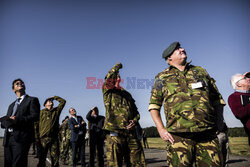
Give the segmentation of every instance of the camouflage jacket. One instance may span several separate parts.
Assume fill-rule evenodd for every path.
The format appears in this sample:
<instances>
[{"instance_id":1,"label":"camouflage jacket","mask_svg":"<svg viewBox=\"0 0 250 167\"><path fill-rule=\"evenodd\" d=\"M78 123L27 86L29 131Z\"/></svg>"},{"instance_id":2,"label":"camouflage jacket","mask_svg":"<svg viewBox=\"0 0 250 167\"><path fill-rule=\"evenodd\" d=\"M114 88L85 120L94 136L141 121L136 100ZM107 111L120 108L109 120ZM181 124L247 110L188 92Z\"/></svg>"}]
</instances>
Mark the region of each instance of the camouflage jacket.
<instances>
[{"instance_id":1,"label":"camouflage jacket","mask_svg":"<svg viewBox=\"0 0 250 167\"><path fill-rule=\"evenodd\" d=\"M66 139L70 139L70 133L71 135L70 130L71 132L69 125L68 124L68 120L65 120L60 126L59 130L60 134L59 134L60 136L60 140L63 141L64 137Z\"/></svg>"},{"instance_id":2,"label":"camouflage jacket","mask_svg":"<svg viewBox=\"0 0 250 167\"><path fill-rule=\"evenodd\" d=\"M44 109L40 111L39 129L40 138L47 137L58 137L59 129L59 119L61 112L62 111L64 107L66 102L67 101L62 98L57 96L53 96L55 97L53 98L59 102L59 105L56 107L49 110L45 108Z\"/></svg>"},{"instance_id":3,"label":"camouflage jacket","mask_svg":"<svg viewBox=\"0 0 250 167\"><path fill-rule=\"evenodd\" d=\"M200 132L208 130L216 130L216 125L217 113L215 113L214 106L219 105L225 105L225 103L215 84L215 80L209 76L205 69L200 67L187 64L187 65L184 71L181 71L176 68L172 66L163 71L156 76L154 85L152 89L149 107L149 111L153 109L160 111L163 102L164 104L164 110L167 123L166 129L170 132L174 132L178 133L183 132ZM203 83L203 87L199 88L192 88L191 84L201 82Z\"/></svg>"},{"instance_id":4,"label":"camouflage jacket","mask_svg":"<svg viewBox=\"0 0 250 167\"><path fill-rule=\"evenodd\" d=\"M115 80L119 71L120 68L122 67L121 64L116 64L108 73L105 78L102 91L103 91L103 98L106 111L106 115L103 129L110 131L112 131L118 133L122 133L123 130L126 130L126 126L129 125L129 120L133 120L137 123L140 118L140 117L139 113L135 104L135 100L132 98L131 94L124 89L120 87L119 88L115 87Z\"/></svg>"}]
</instances>

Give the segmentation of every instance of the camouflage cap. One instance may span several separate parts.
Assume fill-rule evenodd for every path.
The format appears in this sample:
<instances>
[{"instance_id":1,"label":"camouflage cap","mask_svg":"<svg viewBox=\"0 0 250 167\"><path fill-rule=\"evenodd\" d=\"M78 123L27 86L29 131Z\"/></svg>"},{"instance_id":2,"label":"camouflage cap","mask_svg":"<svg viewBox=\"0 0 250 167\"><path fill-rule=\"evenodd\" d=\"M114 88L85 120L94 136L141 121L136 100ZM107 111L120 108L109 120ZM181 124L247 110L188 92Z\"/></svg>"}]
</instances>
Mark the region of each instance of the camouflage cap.
<instances>
[{"instance_id":1,"label":"camouflage cap","mask_svg":"<svg viewBox=\"0 0 250 167\"><path fill-rule=\"evenodd\" d=\"M176 49L176 48L180 47L180 43L178 42L174 42L172 43L168 46L169 47L165 49L162 55L162 58L166 59L167 58L170 56L171 56L171 55Z\"/></svg>"}]
</instances>

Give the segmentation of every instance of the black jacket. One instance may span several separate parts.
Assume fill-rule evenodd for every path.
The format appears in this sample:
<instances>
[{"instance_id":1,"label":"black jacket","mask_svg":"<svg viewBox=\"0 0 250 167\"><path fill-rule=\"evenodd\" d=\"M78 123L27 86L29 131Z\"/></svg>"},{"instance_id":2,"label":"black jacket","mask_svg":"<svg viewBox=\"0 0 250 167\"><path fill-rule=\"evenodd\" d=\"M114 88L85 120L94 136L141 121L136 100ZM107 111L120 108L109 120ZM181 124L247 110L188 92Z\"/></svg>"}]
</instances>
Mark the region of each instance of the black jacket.
<instances>
[{"instance_id":1,"label":"black jacket","mask_svg":"<svg viewBox=\"0 0 250 167\"><path fill-rule=\"evenodd\" d=\"M11 122L11 123L7 120L1 123L1 127L5 129L5 133L3 143L4 147L7 144L8 140L10 134L7 129L11 126L13 128L13 132L14 138L16 142L24 143L30 143L33 141L34 137L34 121L38 121L39 117L40 109L40 104L38 98L34 97L29 97L31 96L26 95L21 103L17 108L15 115L15 123ZM8 118L12 115L14 106L16 101L14 101L11 105L10 103L7 113Z\"/></svg>"},{"instance_id":2,"label":"black jacket","mask_svg":"<svg viewBox=\"0 0 250 167\"><path fill-rule=\"evenodd\" d=\"M104 124L105 117L100 115L99 115L95 117L91 115L92 111L91 109L86 116L86 118L89 122L88 121L89 127L90 134L91 133L96 133L101 132Z\"/></svg>"}]
</instances>

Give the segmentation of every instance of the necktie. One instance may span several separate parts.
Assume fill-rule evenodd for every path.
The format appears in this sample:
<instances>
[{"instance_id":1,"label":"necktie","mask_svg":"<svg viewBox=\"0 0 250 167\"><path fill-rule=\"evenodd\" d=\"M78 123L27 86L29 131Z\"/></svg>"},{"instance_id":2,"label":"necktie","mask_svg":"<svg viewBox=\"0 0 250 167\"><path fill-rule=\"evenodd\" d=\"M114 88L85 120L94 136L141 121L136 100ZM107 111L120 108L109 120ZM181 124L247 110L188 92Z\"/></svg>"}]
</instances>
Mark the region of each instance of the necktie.
<instances>
[{"instance_id":1,"label":"necktie","mask_svg":"<svg viewBox=\"0 0 250 167\"><path fill-rule=\"evenodd\" d=\"M21 98L18 98L15 103L14 108L13 106L13 111L11 116L12 116L16 115L16 111L18 106L20 103ZM8 132L13 132L13 128L11 126L9 129L8 127Z\"/></svg>"},{"instance_id":2,"label":"necktie","mask_svg":"<svg viewBox=\"0 0 250 167\"><path fill-rule=\"evenodd\" d=\"M18 98L15 103L14 107L13 108L12 116L15 115L16 115L17 107L19 106L21 98Z\"/></svg>"}]
</instances>

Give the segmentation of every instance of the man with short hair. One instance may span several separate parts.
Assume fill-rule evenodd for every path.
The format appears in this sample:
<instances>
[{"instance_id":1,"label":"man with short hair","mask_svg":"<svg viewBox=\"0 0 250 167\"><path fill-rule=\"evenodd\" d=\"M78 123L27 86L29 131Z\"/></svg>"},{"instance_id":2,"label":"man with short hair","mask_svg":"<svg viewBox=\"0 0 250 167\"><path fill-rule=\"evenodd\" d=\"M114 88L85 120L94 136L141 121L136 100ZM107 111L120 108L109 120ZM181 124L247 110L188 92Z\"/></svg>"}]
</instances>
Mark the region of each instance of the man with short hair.
<instances>
[{"instance_id":1,"label":"man with short hair","mask_svg":"<svg viewBox=\"0 0 250 167\"><path fill-rule=\"evenodd\" d=\"M88 119L89 129L89 148L90 152L89 161L89 167L94 167L95 165L95 157L97 151L98 166L100 167L104 167L104 145L105 135L103 130L102 130L104 123L105 116L99 115L99 111L97 107L93 107L88 113L86 116L87 121Z\"/></svg>"},{"instance_id":2,"label":"man with short hair","mask_svg":"<svg viewBox=\"0 0 250 167\"><path fill-rule=\"evenodd\" d=\"M54 167L58 167L59 165L59 137L58 139L59 131L59 120L61 112L66 104L66 100L58 96L52 96L54 97L47 98L44 103L45 108L40 111L39 130L39 139L41 144L40 147L41 151L39 159L38 167L45 167L46 163L46 159L48 151L49 150L50 150L51 160L51 166ZM59 103L58 107L54 107L54 100L58 101Z\"/></svg>"},{"instance_id":3,"label":"man with short hair","mask_svg":"<svg viewBox=\"0 0 250 167\"><path fill-rule=\"evenodd\" d=\"M180 42L174 42L164 51L162 56L170 66L155 77L155 82L152 89L149 107L149 110L156 126L161 138L167 143L167 166L190 166L194 163L198 166L208 166L219 167L223 166L223 158L221 153L220 146L216 133L219 124L222 124L222 120L217 118L222 114L225 103L215 84L215 80L209 76L205 69L201 67L192 65L186 61L187 57L185 49L181 47ZM160 111L163 102L164 104L164 110L167 124L165 128L162 122Z\"/></svg>"},{"instance_id":4,"label":"man with short hair","mask_svg":"<svg viewBox=\"0 0 250 167\"><path fill-rule=\"evenodd\" d=\"M4 120L2 122L0 127L5 128L4 141L3 139L4 151L4 167L27 167L28 161L27 159L29 150L31 144L34 140L34 122L39 119L40 106L38 98L29 96L25 92L26 87L22 79L15 79L12 84L12 88L17 97L17 99L9 106L7 114Z\"/></svg>"},{"instance_id":5,"label":"man with short hair","mask_svg":"<svg viewBox=\"0 0 250 167\"><path fill-rule=\"evenodd\" d=\"M139 123L140 115L136 106L135 101L130 93L120 86L121 79L118 71L122 68L122 64L118 63L109 71L105 78L102 91L103 93L103 98L106 111L106 115L103 129L108 133L106 141L107 157L107 163L109 167L122 167L123 157L127 166L136 166L141 167L145 166L145 158L143 148L138 138L136 131L136 125Z\"/></svg>"},{"instance_id":6,"label":"man with short hair","mask_svg":"<svg viewBox=\"0 0 250 167\"><path fill-rule=\"evenodd\" d=\"M235 92L230 95L228 99L228 103L235 117L241 121L244 127L245 131L248 136L248 143L250 146L250 100L249 102L250 96L250 72L246 72L245 74L236 74L231 77L231 85L235 91Z\"/></svg>"},{"instance_id":7,"label":"man with short hair","mask_svg":"<svg viewBox=\"0 0 250 167\"><path fill-rule=\"evenodd\" d=\"M81 161L81 163L82 167L84 167L86 166L85 161L85 141L86 127L86 123L82 117L76 114L76 110L75 109L71 107L69 111L70 115L70 118L68 122L69 126L71 130L71 135L70 139L72 148L72 153L73 167L76 167L77 163L77 157L76 155L78 154Z\"/></svg>"}]
</instances>

